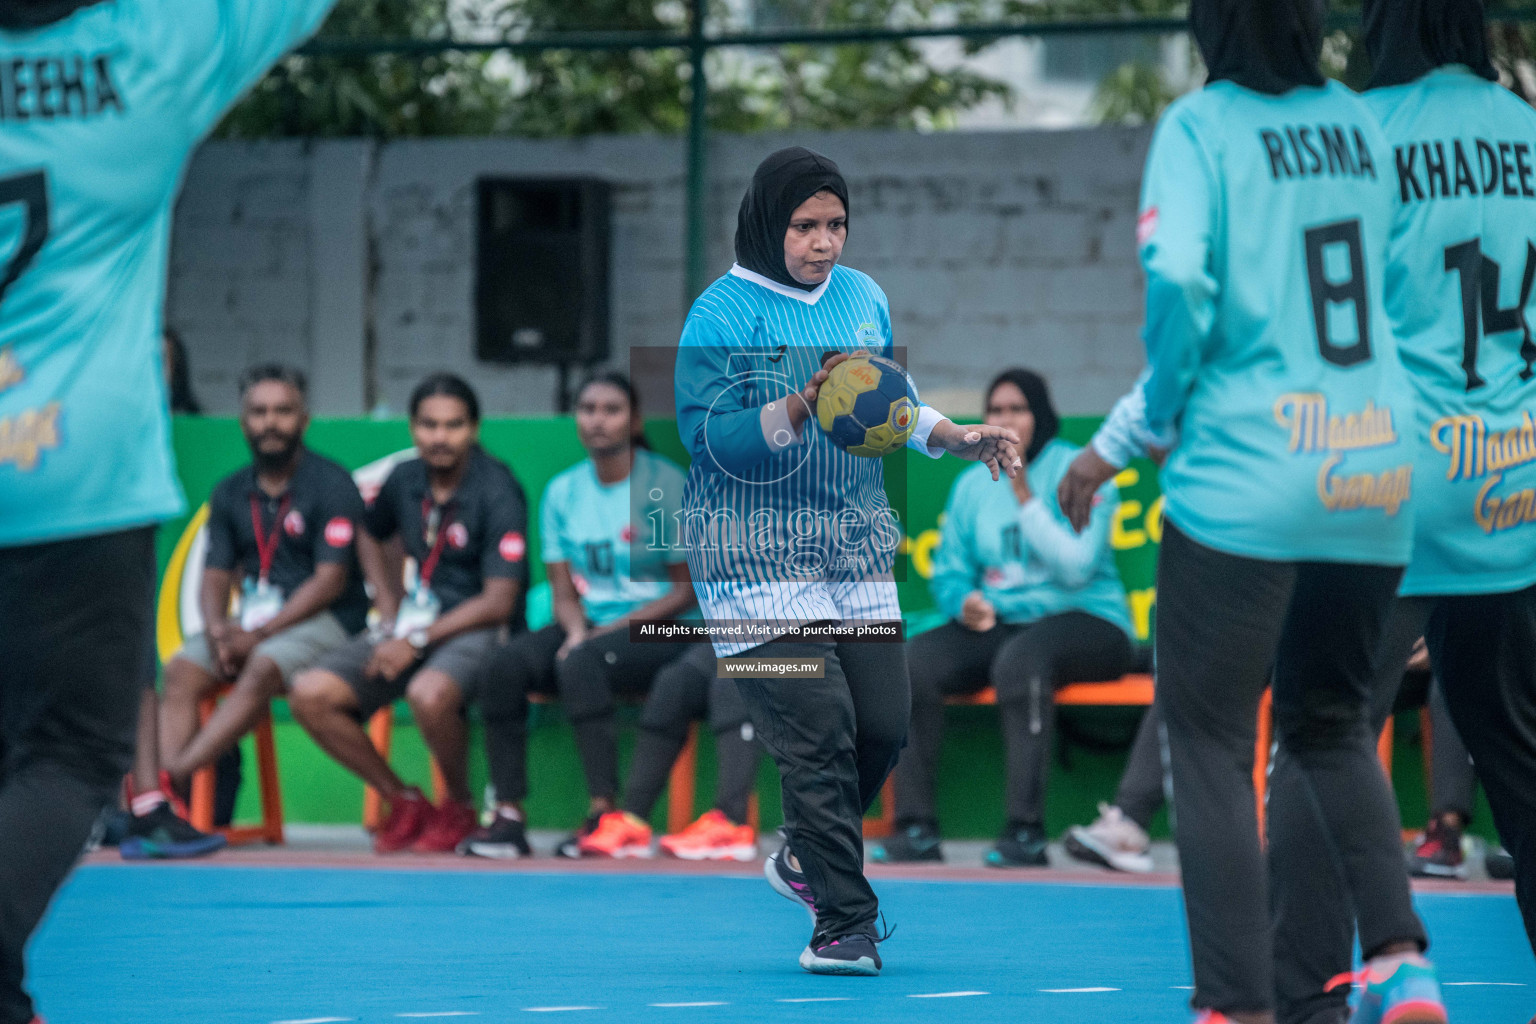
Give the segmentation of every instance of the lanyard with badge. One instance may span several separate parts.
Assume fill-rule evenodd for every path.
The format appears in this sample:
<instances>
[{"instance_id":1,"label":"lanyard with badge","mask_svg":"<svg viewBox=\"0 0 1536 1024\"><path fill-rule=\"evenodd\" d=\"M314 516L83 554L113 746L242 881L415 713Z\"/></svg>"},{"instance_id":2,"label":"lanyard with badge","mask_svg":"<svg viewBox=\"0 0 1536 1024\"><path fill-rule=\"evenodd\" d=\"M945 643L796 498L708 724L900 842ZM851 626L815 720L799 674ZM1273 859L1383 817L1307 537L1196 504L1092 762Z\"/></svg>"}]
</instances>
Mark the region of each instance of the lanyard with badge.
<instances>
[{"instance_id":1,"label":"lanyard with badge","mask_svg":"<svg viewBox=\"0 0 1536 1024\"><path fill-rule=\"evenodd\" d=\"M452 505L438 506L428 495L422 503L423 538L430 551L419 565L415 584L407 595L397 614L394 633L395 637L409 639L413 633L426 630L436 621L441 609L440 599L432 592L430 584L441 557L453 519Z\"/></svg>"},{"instance_id":2,"label":"lanyard with badge","mask_svg":"<svg viewBox=\"0 0 1536 1024\"><path fill-rule=\"evenodd\" d=\"M258 551L259 575L254 582L248 577L243 581L240 622L242 630L253 631L265 625L277 616L284 604L281 589L270 582L269 577L281 539L284 521L291 503L290 496L285 495L279 505L271 533L263 532L261 516L261 501L254 493L250 499L253 532Z\"/></svg>"}]
</instances>

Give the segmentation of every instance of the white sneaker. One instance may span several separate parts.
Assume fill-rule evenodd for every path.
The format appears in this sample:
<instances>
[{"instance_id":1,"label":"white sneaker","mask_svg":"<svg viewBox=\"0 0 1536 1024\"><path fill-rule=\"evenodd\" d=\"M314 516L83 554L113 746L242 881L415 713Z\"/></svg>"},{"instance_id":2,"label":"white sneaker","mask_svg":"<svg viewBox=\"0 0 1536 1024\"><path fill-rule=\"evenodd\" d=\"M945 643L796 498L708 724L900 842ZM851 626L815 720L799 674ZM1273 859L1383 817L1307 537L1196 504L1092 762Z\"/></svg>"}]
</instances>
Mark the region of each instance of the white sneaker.
<instances>
[{"instance_id":1,"label":"white sneaker","mask_svg":"<svg viewBox=\"0 0 1536 1024\"><path fill-rule=\"evenodd\" d=\"M1153 871L1153 863L1150 853L1150 836L1137 823L1124 816L1119 808L1105 803L1099 803L1099 817L1089 827L1075 826L1069 829L1064 841L1065 850L1074 858L1115 870L1134 873L1147 873Z\"/></svg>"}]
</instances>

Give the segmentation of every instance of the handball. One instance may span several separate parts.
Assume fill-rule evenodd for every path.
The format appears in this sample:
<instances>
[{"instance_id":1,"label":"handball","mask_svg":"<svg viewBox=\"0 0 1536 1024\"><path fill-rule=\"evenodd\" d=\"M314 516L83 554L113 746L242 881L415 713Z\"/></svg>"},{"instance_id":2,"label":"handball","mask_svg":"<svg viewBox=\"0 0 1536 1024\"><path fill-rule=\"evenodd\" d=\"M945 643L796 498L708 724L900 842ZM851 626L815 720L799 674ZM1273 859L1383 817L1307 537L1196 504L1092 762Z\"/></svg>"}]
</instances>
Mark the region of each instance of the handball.
<instances>
[{"instance_id":1,"label":"handball","mask_svg":"<svg viewBox=\"0 0 1536 1024\"><path fill-rule=\"evenodd\" d=\"M835 366L819 390L817 416L819 424L834 444L855 456L873 458L889 454L905 446L917 423L918 398L912 382L902 367L892 360L877 356L855 356Z\"/></svg>"}]
</instances>

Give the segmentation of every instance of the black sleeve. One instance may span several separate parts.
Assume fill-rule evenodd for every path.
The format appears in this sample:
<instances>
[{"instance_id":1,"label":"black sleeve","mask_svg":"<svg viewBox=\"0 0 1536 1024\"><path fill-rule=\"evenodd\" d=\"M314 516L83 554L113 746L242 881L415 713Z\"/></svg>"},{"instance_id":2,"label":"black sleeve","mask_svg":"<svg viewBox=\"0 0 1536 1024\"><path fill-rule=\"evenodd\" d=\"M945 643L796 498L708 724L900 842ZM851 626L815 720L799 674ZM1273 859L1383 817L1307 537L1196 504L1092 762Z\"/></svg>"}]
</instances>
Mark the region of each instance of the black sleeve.
<instances>
[{"instance_id":1,"label":"black sleeve","mask_svg":"<svg viewBox=\"0 0 1536 1024\"><path fill-rule=\"evenodd\" d=\"M322 527L315 535L313 553L316 564L324 563L351 564L354 553L356 531L365 514L364 504L355 484L345 470L326 474L317 506Z\"/></svg>"},{"instance_id":2,"label":"black sleeve","mask_svg":"<svg viewBox=\"0 0 1536 1024\"><path fill-rule=\"evenodd\" d=\"M485 505L486 539L481 566L483 578L510 578L527 584L528 576L528 511L525 496L519 483L509 473L499 485L485 489Z\"/></svg>"},{"instance_id":3,"label":"black sleeve","mask_svg":"<svg viewBox=\"0 0 1536 1024\"><path fill-rule=\"evenodd\" d=\"M373 537L381 541L388 540L399 531L398 507L399 497L402 487L400 479L400 467L397 466L388 476L374 500L367 508L364 519L365 526Z\"/></svg>"},{"instance_id":4,"label":"black sleeve","mask_svg":"<svg viewBox=\"0 0 1536 1024\"><path fill-rule=\"evenodd\" d=\"M237 566L235 511L231 488L226 480L217 485L209 499L209 513L206 525L207 545L204 560L204 568L235 570Z\"/></svg>"}]
</instances>

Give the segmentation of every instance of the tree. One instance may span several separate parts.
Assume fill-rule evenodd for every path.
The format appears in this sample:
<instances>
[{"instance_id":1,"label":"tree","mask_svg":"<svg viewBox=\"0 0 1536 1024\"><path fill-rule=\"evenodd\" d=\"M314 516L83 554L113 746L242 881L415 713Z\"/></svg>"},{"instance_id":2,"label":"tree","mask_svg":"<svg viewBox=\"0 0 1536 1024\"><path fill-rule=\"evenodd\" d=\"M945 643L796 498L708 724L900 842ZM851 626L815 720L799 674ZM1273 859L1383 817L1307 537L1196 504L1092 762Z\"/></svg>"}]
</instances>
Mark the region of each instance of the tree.
<instances>
[{"instance_id":1,"label":"tree","mask_svg":"<svg viewBox=\"0 0 1536 1024\"><path fill-rule=\"evenodd\" d=\"M492 58L487 54L446 51L418 57L389 54L316 57L293 55L280 62L227 117L218 130L224 137L319 136L391 136L476 134L496 130L511 100L506 85L486 73ZM473 19L498 0L342 0L322 29L321 39L437 38L448 32L450 6Z\"/></svg>"},{"instance_id":2,"label":"tree","mask_svg":"<svg viewBox=\"0 0 1536 1024\"><path fill-rule=\"evenodd\" d=\"M501 132L536 137L633 132L680 132L687 126L690 68L685 49L615 51L550 50L522 56L447 51L423 57L388 54L288 58L266 78L220 129L225 136L292 135L371 135L383 137ZM708 119L712 130L746 132L788 129L946 127L963 110L989 97L1009 98L1006 86L963 68L945 71L931 67L918 45L904 41L832 47L786 46L759 51L715 50L708 56ZM686 33L688 8L678 0L342 0L320 39L476 38L503 39L554 32L617 30ZM988 0L757 0L778 24L824 27L884 25L898 18L920 25L939 15L980 18ZM728 25L732 14L723 0L714 0L712 26Z\"/></svg>"}]
</instances>

